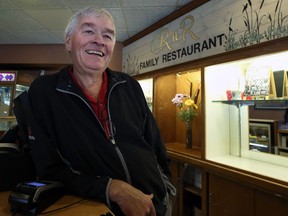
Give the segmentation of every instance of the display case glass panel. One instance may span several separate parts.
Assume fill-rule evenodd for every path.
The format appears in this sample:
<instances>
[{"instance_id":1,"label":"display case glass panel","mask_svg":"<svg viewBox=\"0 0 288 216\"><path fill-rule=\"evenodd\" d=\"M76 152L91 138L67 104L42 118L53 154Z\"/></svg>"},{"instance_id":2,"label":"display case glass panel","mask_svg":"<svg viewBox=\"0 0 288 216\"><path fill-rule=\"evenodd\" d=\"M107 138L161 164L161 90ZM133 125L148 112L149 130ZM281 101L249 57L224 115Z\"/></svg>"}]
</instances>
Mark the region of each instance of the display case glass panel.
<instances>
[{"instance_id":1,"label":"display case glass panel","mask_svg":"<svg viewBox=\"0 0 288 216\"><path fill-rule=\"evenodd\" d=\"M21 94L22 92L27 91L28 91L29 87L29 86L22 85L18 84L16 84L16 88L15 97L13 98L15 98Z\"/></svg>"},{"instance_id":2,"label":"display case glass panel","mask_svg":"<svg viewBox=\"0 0 288 216\"><path fill-rule=\"evenodd\" d=\"M2 131L6 131L14 125L18 124L17 123L16 117L14 116L4 116L0 117L0 132Z\"/></svg>"},{"instance_id":3,"label":"display case glass panel","mask_svg":"<svg viewBox=\"0 0 288 216\"><path fill-rule=\"evenodd\" d=\"M287 78L286 70L288 69L287 63L288 53L280 53L278 54L263 56L206 67L204 75L205 79L205 97L206 119L205 117L206 141L206 159L254 172L287 181L288 175L283 175L283 169L288 169L288 157L281 156L274 154L271 148L267 151L256 151L252 149L250 143L251 139L250 134L251 130L255 125L249 126L250 117L249 114L249 106L253 106L259 102L263 103L271 101L280 101L287 100L286 82ZM252 68L254 69L267 70L268 67L270 72L269 79L269 90L267 94L249 95L243 95L247 86L247 72ZM278 84L272 83L276 79L273 75L273 71L284 71L284 77L281 83L283 90L282 98L277 96L275 89L279 87ZM271 146L271 140L266 140L265 145ZM237 93L232 96L231 92ZM265 135L259 136L264 139Z\"/></svg>"},{"instance_id":4,"label":"display case glass panel","mask_svg":"<svg viewBox=\"0 0 288 216\"><path fill-rule=\"evenodd\" d=\"M0 86L0 116L8 116L12 114L10 113L12 100L13 86Z\"/></svg>"},{"instance_id":5,"label":"display case glass panel","mask_svg":"<svg viewBox=\"0 0 288 216\"><path fill-rule=\"evenodd\" d=\"M142 89L146 99L148 105L150 110L153 112L153 78L147 78L149 79L144 79L138 80L139 83Z\"/></svg>"}]
</instances>

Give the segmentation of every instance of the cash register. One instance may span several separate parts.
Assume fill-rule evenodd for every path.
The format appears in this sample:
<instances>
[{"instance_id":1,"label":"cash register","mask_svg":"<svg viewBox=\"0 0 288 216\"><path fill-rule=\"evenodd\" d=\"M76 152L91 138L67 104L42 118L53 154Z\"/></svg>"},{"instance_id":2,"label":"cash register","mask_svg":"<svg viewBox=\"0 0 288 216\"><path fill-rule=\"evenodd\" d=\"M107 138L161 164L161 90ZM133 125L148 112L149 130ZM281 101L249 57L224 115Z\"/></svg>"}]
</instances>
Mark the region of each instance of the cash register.
<instances>
[{"instance_id":1,"label":"cash register","mask_svg":"<svg viewBox=\"0 0 288 216\"><path fill-rule=\"evenodd\" d=\"M64 195L64 189L61 183L57 182L49 181L29 181L18 184L14 190L12 190L8 199L11 209L12 214L14 215L18 213L21 214L32 216L36 215L44 210L49 206L55 202Z\"/></svg>"}]
</instances>

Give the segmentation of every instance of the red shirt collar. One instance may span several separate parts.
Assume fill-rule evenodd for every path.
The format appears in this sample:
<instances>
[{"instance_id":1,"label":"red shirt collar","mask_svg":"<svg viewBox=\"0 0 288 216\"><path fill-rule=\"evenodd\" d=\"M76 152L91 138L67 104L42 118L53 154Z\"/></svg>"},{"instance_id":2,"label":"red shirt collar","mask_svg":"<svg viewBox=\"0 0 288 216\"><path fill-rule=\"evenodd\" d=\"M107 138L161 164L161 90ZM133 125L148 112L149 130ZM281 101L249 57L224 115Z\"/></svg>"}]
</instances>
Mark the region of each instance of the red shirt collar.
<instances>
[{"instance_id":1,"label":"red shirt collar","mask_svg":"<svg viewBox=\"0 0 288 216\"><path fill-rule=\"evenodd\" d=\"M78 86L88 99L90 102L91 103L97 103L95 102L101 103L106 105L107 101L107 97L106 97L108 89L108 78L107 73L108 72L104 71L102 76L103 78L102 84L100 88L100 90L98 96L98 100L96 98L91 97L79 83L77 79L75 77L73 73L73 68L69 68L69 73L74 83Z\"/></svg>"}]
</instances>

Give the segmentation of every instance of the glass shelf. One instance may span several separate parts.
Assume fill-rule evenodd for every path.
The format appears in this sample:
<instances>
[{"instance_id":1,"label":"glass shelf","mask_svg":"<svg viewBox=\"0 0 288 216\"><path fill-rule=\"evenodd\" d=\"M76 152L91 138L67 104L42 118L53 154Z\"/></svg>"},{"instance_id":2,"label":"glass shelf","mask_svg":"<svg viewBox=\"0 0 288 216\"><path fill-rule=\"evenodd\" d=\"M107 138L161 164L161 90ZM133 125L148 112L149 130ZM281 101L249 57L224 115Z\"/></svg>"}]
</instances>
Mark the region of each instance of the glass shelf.
<instances>
[{"instance_id":1,"label":"glass shelf","mask_svg":"<svg viewBox=\"0 0 288 216\"><path fill-rule=\"evenodd\" d=\"M258 100L260 99L254 100L213 100L213 102L217 102L227 104L234 105L238 107L239 108L243 106L253 106L257 104L267 104L265 103L273 104L277 104L277 107L288 107L288 99L284 99L282 98L280 99L264 99Z\"/></svg>"}]
</instances>

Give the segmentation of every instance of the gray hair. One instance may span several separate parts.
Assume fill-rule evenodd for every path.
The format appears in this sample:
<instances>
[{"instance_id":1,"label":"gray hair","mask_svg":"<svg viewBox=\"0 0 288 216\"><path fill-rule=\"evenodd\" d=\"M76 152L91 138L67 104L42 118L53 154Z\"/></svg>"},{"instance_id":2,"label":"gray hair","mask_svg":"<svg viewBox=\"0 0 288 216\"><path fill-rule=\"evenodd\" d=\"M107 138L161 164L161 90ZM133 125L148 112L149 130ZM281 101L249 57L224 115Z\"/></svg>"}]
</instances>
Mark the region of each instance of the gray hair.
<instances>
[{"instance_id":1,"label":"gray hair","mask_svg":"<svg viewBox=\"0 0 288 216\"><path fill-rule=\"evenodd\" d=\"M82 9L75 13L70 19L66 27L65 31L64 38L70 37L73 32L75 29L81 17L95 17L104 16L108 17L111 21L115 29L115 26L114 21L112 16L106 9L94 7L88 7L83 9Z\"/></svg>"}]
</instances>

